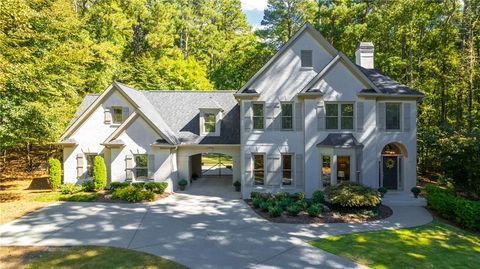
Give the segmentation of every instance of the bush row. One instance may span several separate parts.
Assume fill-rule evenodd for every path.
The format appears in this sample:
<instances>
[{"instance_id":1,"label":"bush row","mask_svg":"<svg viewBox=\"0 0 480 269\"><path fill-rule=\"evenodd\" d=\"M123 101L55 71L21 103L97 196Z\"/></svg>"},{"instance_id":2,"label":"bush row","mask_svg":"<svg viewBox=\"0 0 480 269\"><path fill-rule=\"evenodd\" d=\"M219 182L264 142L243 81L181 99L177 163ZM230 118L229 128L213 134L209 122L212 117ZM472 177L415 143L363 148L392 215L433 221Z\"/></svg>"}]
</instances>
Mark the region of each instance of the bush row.
<instances>
[{"instance_id":1,"label":"bush row","mask_svg":"<svg viewBox=\"0 0 480 269\"><path fill-rule=\"evenodd\" d=\"M433 185L426 185L425 190L428 206L439 213L443 217L453 221L464 227L474 230L480 230L480 201L474 201L458 196L447 190L445 190Z\"/></svg>"},{"instance_id":2,"label":"bush row","mask_svg":"<svg viewBox=\"0 0 480 269\"><path fill-rule=\"evenodd\" d=\"M312 217L316 217L326 209L328 209L325 205L321 204L324 202L324 196L322 191L316 191L313 196L313 199L305 199L304 193L300 192L292 194L285 192L280 192L275 194L267 193L253 192L251 193L252 203L253 206L262 210L268 213L270 217L278 217L284 212L288 215L293 216L297 216L300 212L305 211Z\"/></svg>"},{"instance_id":3,"label":"bush row","mask_svg":"<svg viewBox=\"0 0 480 269\"><path fill-rule=\"evenodd\" d=\"M125 188L129 186L132 186L138 189L141 189L154 192L155 193L160 194L164 193L165 189L169 186L167 182L111 182L110 185L110 191L114 191L121 188Z\"/></svg>"},{"instance_id":4,"label":"bush row","mask_svg":"<svg viewBox=\"0 0 480 269\"><path fill-rule=\"evenodd\" d=\"M374 189L357 183L351 182L343 182L335 186L330 186L325 189L325 193L329 200L331 204L340 206L345 207L373 207L379 205L381 201L381 195L378 191Z\"/></svg>"},{"instance_id":5,"label":"bush row","mask_svg":"<svg viewBox=\"0 0 480 269\"><path fill-rule=\"evenodd\" d=\"M115 199L119 199L124 200L130 202L151 201L155 200L155 193L152 191L130 185L125 187L115 189L112 193L112 198Z\"/></svg>"}]
</instances>

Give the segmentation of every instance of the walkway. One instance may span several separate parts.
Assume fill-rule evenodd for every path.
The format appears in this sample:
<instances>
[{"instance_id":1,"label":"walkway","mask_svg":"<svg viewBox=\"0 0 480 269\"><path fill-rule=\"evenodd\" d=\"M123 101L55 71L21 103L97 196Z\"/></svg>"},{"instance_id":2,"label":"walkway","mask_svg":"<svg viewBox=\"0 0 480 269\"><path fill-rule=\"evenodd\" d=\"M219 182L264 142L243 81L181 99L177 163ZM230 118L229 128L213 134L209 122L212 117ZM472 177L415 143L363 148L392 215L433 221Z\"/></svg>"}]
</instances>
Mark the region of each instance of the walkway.
<instances>
[{"instance_id":1,"label":"walkway","mask_svg":"<svg viewBox=\"0 0 480 269\"><path fill-rule=\"evenodd\" d=\"M230 198L232 193L218 193L214 196L207 192L202 194L202 182L194 182L189 193L178 193L160 201L144 204L73 203L69 202L60 203L44 208L13 222L0 226L0 245L47 245L51 246L72 245L107 245L133 249L169 258L193 268L365 268L348 260L310 246L306 241L323 236L361 231L418 226L432 221L429 213L421 207L393 207L394 214L390 218L380 221L358 224L295 225L287 224L273 224L259 217L239 198ZM206 180L204 184L213 184Z\"/></svg>"}]
</instances>

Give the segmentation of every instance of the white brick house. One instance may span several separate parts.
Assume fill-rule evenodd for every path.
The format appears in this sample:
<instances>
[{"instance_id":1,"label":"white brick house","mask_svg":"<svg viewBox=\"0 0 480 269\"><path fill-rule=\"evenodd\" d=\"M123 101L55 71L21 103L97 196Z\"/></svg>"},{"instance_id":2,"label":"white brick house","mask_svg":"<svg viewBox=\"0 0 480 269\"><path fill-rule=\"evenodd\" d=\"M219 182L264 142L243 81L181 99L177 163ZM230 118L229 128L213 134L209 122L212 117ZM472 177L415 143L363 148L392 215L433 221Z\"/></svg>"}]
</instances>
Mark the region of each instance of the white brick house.
<instances>
[{"instance_id":1,"label":"white brick house","mask_svg":"<svg viewBox=\"0 0 480 269\"><path fill-rule=\"evenodd\" d=\"M314 28L306 23L239 91L138 91L116 81L100 95L87 95L59 143L64 147L64 182L78 182L91 176L91 158L97 154L102 154L106 161L109 181L142 180L168 181L171 188L175 189L180 178L190 179L193 173L201 173L200 154L214 152L227 154L233 158L232 181L241 180L243 197L248 197L251 191L304 191L308 197L316 190L341 181L353 181L377 188L381 186L407 192L416 182L416 125L417 103L424 95L396 81L374 69L373 44L361 42L357 48L355 64L329 44Z\"/></svg>"}]
</instances>

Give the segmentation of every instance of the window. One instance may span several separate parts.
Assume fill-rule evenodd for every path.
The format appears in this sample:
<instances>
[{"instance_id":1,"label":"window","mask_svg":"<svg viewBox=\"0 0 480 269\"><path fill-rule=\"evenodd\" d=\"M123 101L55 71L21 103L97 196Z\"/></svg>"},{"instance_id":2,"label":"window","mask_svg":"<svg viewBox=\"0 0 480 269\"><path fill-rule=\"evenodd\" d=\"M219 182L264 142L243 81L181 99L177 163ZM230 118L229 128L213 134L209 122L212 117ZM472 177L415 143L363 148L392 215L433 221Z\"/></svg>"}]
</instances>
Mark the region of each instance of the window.
<instances>
[{"instance_id":1,"label":"window","mask_svg":"<svg viewBox=\"0 0 480 269\"><path fill-rule=\"evenodd\" d=\"M330 186L331 184L331 156L327 155L323 155L322 158L322 183L324 187Z\"/></svg>"},{"instance_id":2,"label":"window","mask_svg":"<svg viewBox=\"0 0 480 269\"><path fill-rule=\"evenodd\" d=\"M256 130L260 130L264 128L264 105L261 103L254 103L253 106L253 129Z\"/></svg>"},{"instance_id":3,"label":"window","mask_svg":"<svg viewBox=\"0 0 480 269\"><path fill-rule=\"evenodd\" d=\"M123 121L122 107L113 107L113 123L116 124L121 124Z\"/></svg>"},{"instance_id":4,"label":"window","mask_svg":"<svg viewBox=\"0 0 480 269\"><path fill-rule=\"evenodd\" d=\"M205 113L203 117L204 117L204 133L212 133L216 132L216 115L212 113Z\"/></svg>"},{"instance_id":5,"label":"window","mask_svg":"<svg viewBox=\"0 0 480 269\"><path fill-rule=\"evenodd\" d=\"M400 128L400 103L386 103L386 129L389 130L399 130Z\"/></svg>"},{"instance_id":6,"label":"window","mask_svg":"<svg viewBox=\"0 0 480 269\"><path fill-rule=\"evenodd\" d=\"M337 179L338 183L341 183L343 181L349 181L350 179L350 156L337 156Z\"/></svg>"},{"instance_id":7,"label":"window","mask_svg":"<svg viewBox=\"0 0 480 269\"><path fill-rule=\"evenodd\" d=\"M262 154L255 154L253 155L254 159L254 181L255 185L264 185L265 172L264 169L264 155Z\"/></svg>"},{"instance_id":8,"label":"window","mask_svg":"<svg viewBox=\"0 0 480 269\"><path fill-rule=\"evenodd\" d=\"M88 178L93 177L93 168L94 160L97 155L98 154L86 154L87 168L87 176Z\"/></svg>"},{"instance_id":9,"label":"window","mask_svg":"<svg viewBox=\"0 0 480 269\"><path fill-rule=\"evenodd\" d=\"M312 52L312 50L301 50L301 67L313 67Z\"/></svg>"},{"instance_id":10,"label":"window","mask_svg":"<svg viewBox=\"0 0 480 269\"><path fill-rule=\"evenodd\" d=\"M286 186L292 185L292 155L290 154L283 154L282 157L282 185L288 185Z\"/></svg>"},{"instance_id":11,"label":"window","mask_svg":"<svg viewBox=\"0 0 480 269\"><path fill-rule=\"evenodd\" d=\"M135 178L144 178L148 177L148 155L144 154L140 154L142 155L135 155L135 166L134 170Z\"/></svg>"},{"instance_id":12,"label":"window","mask_svg":"<svg viewBox=\"0 0 480 269\"><path fill-rule=\"evenodd\" d=\"M339 129L346 130L353 129L354 115L354 105L351 103L334 104L326 104L326 129Z\"/></svg>"},{"instance_id":13,"label":"window","mask_svg":"<svg viewBox=\"0 0 480 269\"><path fill-rule=\"evenodd\" d=\"M290 130L293 129L293 104L291 103L282 103L281 108L282 125L282 129L286 130Z\"/></svg>"}]
</instances>

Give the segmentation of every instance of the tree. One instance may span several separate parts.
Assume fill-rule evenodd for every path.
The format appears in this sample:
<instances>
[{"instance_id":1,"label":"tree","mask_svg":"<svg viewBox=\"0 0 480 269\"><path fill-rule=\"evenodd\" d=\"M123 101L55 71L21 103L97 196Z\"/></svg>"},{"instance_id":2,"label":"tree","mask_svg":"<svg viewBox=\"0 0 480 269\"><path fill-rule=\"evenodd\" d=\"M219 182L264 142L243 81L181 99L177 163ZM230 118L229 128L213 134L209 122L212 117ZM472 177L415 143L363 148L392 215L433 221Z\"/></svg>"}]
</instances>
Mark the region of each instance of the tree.
<instances>
[{"instance_id":1,"label":"tree","mask_svg":"<svg viewBox=\"0 0 480 269\"><path fill-rule=\"evenodd\" d=\"M102 156L101 156L96 155L94 159L93 170L93 181L94 189L97 190L102 190L106 187L107 181L107 174L105 162Z\"/></svg>"}]
</instances>

